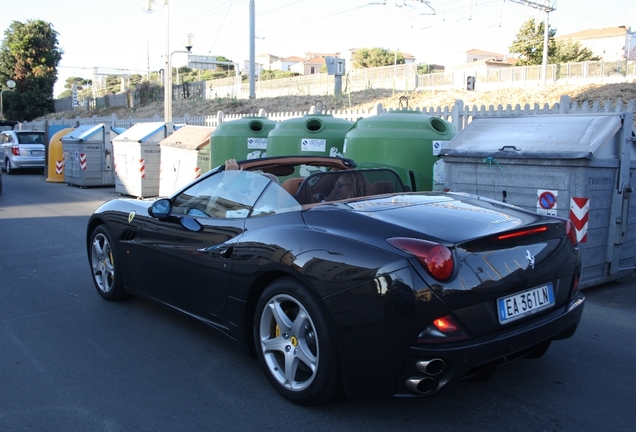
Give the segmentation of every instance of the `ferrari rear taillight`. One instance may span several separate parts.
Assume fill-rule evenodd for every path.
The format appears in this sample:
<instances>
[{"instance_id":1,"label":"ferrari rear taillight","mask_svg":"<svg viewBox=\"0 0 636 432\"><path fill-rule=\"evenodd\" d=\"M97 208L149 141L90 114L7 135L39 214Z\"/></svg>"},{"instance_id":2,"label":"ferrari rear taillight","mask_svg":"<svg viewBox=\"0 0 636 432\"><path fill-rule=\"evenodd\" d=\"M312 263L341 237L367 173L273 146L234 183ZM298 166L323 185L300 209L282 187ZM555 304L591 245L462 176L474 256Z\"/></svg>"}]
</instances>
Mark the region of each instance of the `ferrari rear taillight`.
<instances>
[{"instance_id":1,"label":"ferrari rear taillight","mask_svg":"<svg viewBox=\"0 0 636 432\"><path fill-rule=\"evenodd\" d=\"M20 156L20 151L19 146L15 145L14 145L11 149L13 155L18 156Z\"/></svg>"},{"instance_id":2,"label":"ferrari rear taillight","mask_svg":"<svg viewBox=\"0 0 636 432\"><path fill-rule=\"evenodd\" d=\"M569 240L575 248L577 246L578 242L575 228L571 221L566 219L564 221L566 233Z\"/></svg>"},{"instance_id":3,"label":"ferrari rear taillight","mask_svg":"<svg viewBox=\"0 0 636 432\"><path fill-rule=\"evenodd\" d=\"M458 331L459 327L449 315L444 317L433 320L433 325L443 333L450 333Z\"/></svg>"},{"instance_id":4,"label":"ferrari rear taillight","mask_svg":"<svg viewBox=\"0 0 636 432\"><path fill-rule=\"evenodd\" d=\"M468 339L469 335L465 332L461 326L452 315L446 315L435 319L417 336L417 343L440 343L453 342Z\"/></svg>"},{"instance_id":5,"label":"ferrari rear taillight","mask_svg":"<svg viewBox=\"0 0 636 432\"><path fill-rule=\"evenodd\" d=\"M386 241L393 246L415 256L418 261L431 276L440 281L447 280L452 275L454 268L454 264L452 251L447 247L434 242L419 239L398 237L389 239Z\"/></svg>"}]
</instances>

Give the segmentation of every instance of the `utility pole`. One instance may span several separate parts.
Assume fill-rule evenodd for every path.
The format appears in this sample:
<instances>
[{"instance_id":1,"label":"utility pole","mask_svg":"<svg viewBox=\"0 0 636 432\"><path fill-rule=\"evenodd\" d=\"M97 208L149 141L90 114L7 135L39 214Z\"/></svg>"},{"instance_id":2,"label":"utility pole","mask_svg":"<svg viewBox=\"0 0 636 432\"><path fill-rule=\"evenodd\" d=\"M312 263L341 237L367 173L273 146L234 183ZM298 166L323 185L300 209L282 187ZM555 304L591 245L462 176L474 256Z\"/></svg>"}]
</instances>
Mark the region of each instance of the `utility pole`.
<instances>
[{"instance_id":1,"label":"utility pole","mask_svg":"<svg viewBox=\"0 0 636 432\"><path fill-rule=\"evenodd\" d=\"M256 98L255 91L255 66L256 68L255 59L255 7L254 0L250 0L249 5L249 73L249 98L253 100Z\"/></svg>"},{"instance_id":2,"label":"utility pole","mask_svg":"<svg viewBox=\"0 0 636 432\"><path fill-rule=\"evenodd\" d=\"M544 85L546 84L547 76L548 49L549 35L549 13L556 10L556 0L537 0L533 1L529 0L510 0L512 2L527 6L546 12L546 16L544 32L544 40L542 64L542 72Z\"/></svg>"}]
</instances>

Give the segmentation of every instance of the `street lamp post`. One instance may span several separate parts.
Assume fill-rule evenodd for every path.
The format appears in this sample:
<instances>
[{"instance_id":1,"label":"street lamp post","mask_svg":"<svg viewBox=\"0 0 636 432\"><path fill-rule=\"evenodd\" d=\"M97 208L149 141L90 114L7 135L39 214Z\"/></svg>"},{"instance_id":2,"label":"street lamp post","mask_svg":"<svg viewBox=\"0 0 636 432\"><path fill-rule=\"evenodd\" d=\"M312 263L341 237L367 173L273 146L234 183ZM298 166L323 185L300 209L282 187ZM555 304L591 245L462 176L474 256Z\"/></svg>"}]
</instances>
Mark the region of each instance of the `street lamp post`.
<instances>
[{"instance_id":1,"label":"street lamp post","mask_svg":"<svg viewBox=\"0 0 636 432\"><path fill-rule=\"evenodd\" d=\"M165 58L164 77L164 120L168 125L169 133L171 133L172 119L172 73L171 58L174 53L189 53L195 42L194 34L189 33L185 34L182 41L187 51L180 50L170 53L169 42L170 19L169 8L171 0L158 0L164 6L166 19L165 34L166 36L164 60ZM156 10L157 0L142 0L142 8L146 13L151 13Z\"/></svg>"},{"instance_id":2,"label":"street lamp post","mask_svg":"<svg viewBox=\"0 0 636 432\"><path fill-rule=\"evenodd\" d=\"M183 37L181 42L187 50L180 50L174 51L168 56L167 67L169 72L166 76L164 85L165 89L165 101L164 105L165 119L166 122L172 124L172 80L171 59L173 54L182 53L188 54L191 53L191 49L195 43L195 38L193 34L187 32Z\"/></svg>"},{"instance_id":3,"label":"street lamp post","mask_svg":"<svg viewBox=\"0 0 636 432\"><path fill-rule=\"evenodd\" d=\"M0 120L4 120L3 107L3 95L2 97L3 90L4 89L0 88ZM12 80L10 79L6 81L6 85L11 91L16 85L16 83Z\"/></svg>"},{"instance_id":4,"label":"street lamp post","mask_svg":"<svg viewBox=\"0 0 636 432\"><path fill-rule=\"evenodd\" d=\"M256 98L255 91L255 24L255 7L254 0L250 0L249 5L249 40L250 44L249 49L249 62L250 66L249 75L249 98L253 100Z\"/></svg>"},{"instance_id":5,"label":"street lamp post","mask_svg":"<svg viewBox=\"0 0 636 432\"><path fill-rule=\"evenodd\" d=\"M171 93L170 95L171 89L168 84L171 77L171 70L169 44L169 12L170 0L159 0L165 9L166 24L165 29L165 50L164 59L165 63L164 72L164 118L165 122L172 122L171 113ZM142 0L141 5L145 13L152 13L156 10L157 2L156 0Z\"/></svg>"}]
</instances>

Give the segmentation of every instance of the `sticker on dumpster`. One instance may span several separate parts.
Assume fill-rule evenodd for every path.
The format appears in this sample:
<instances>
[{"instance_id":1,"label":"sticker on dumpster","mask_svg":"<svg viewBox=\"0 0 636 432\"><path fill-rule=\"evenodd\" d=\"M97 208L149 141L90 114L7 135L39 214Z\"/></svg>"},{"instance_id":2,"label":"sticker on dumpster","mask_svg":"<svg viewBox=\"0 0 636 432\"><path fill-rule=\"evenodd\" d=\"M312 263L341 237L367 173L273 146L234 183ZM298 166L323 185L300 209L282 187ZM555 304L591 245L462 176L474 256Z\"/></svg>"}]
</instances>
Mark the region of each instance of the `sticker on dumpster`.
<instances>
[{"instance_id":1,"label":"sticker on dumpster","mask_svg":"<svg viewBox=\"0 0 636 432\"><path fill-rule=\"evenodd\" d=\"M590 203L589 202L589 198L572 197L570 203L570 220L574 226L576 233L578 243L583 243L587 241L587 235Z\"/></svg>"},{"instance_id":2,"label":"sticker on dumpster","mask_svg":"<svg viewBox=\"0 0 636 432\"><path fill-rule=\"evenodd\" d=\"M64 160L57 160L56 162L56 166L55 171L58 175L63 173L64 165Z\"/></svg>"},{"instance_id":3,"label":"sticker on dumpster","mask_svg":"<svg viewBox=\"0 0 636 432\"><path fill-rule=\"evenodd\" d=\"M301 140L301 151L306 152L306 151L313 152L325 152L326 148L326 139L311 139L305 138Z\"/></svg>"},{"instance_id":4,"label":"sticker on dumpster","mask_svg":"<svg viewBox=\"0 0 636 432\"><path fill-rule=\"evenodd\" d=\"M557 216L557 201L558 191L544 190L538 190L537 193L538 197L537 206L537 213L545 215Z\"/></svg>"},{"instance_id":5,"label":"sticker on dumpster","mask_svg":"<svg viewBox=\"0 0 636 432\"><path fill-rule=\"evenodd\" d=\"M145 173L146 175L145 168L145 160L143 159L139 159L138 162L138 170L140 178L143 179L145 178Z\"/></svg>"},{"instance_id":6,"label":"sticker on dumpster","mask_svg":"<svg viewBox=\"0 0 636 432\"><path fill-rule=\"evenodd\" d=\"M249 137L251 138L247 138L247 148L250 149L259 149L266 150L267 148L267 138L257 138Z\"/></svg>"},{"instance_id":7,"label":"sticker on dumpster","mask_svg":"<svg viewBox=\"0 0 636 432\"><path fill-rule=\"evenodd\" d=\"M443 159L438 159L433 165L433 190L438 191L443 191L445 188L446 179L445 172L445 163Z\"/></svg>"},{"instance_id":8,"label":"sticker on dumpster","mask_svg":"<svg viewBox=\"0 0 636 432\"><path fill-rule=\"evenodd\" d=\"M434 140L433 142L432 140L432 145L433 155L439 155L441 151L449 142L450 141L444 141Z\"/></svg>"},{"instance_id":9,"label":"sticker on dumpster","mask_svg":"<svg viewBox=\"0 0 636 432\"><path fill-rule=\"evenodd\" d=\"M339 152L337 147L331 147L329 152L329 156L332 157L338 157L343 158L344 156L343 154Z\"/></svg>"}]
</instances>

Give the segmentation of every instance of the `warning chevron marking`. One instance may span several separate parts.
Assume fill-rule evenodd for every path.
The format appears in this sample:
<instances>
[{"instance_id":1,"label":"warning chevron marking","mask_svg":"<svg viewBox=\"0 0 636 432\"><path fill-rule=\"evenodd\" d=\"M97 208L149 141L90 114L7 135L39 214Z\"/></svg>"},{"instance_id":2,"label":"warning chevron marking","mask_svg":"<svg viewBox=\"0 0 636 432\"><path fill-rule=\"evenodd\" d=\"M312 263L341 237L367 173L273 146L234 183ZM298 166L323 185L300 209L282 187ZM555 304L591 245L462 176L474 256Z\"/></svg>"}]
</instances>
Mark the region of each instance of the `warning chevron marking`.
<instances>
[{"instance_id":1,"label":"warning chevron marking","mask_svg":"<svg viewBox=\"0 0 636 432\"><path fill-rule=\"evenodd\" d=\"M570 203L570 219L575 228L579 243L583 243L587 241L587 236L589 213L589 198L572 197Z\"/></svg>"},{"instance_id":2,"label":"warning chevron marking","mask_svg":"<svg viewBox=\"0 0 636 432\"><path fill-rule=\"evenodd\" d=\"M144 179L145 177L145 161L144 159L140 159L139 162L139 173L141 178Z\"/></svg>"}]
</instances>

